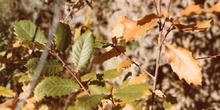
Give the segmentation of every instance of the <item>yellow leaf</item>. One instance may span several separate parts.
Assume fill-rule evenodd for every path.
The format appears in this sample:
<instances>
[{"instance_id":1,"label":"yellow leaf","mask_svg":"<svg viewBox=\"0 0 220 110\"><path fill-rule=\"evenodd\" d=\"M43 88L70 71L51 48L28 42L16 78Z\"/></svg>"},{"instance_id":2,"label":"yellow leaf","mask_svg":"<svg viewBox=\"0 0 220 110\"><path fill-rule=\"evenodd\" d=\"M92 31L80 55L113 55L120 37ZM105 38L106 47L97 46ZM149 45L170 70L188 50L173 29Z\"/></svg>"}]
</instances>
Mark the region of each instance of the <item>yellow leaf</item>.
<instances>
[{"instance_id":1,"label":"yellow leaf","mask_svg":"<svg viewBox=\"0 0 220 110\"><path fill-rule=\"evenodd\" d=\"M125 69L131 66L132 62L133 61L127 59L123 61L118 65L117 69L119 70L122 69Z\"/></svg>"},{"instance_id":2,"label":"yellow leaf","mask_svg":"<svg viewBox=\"0 0 220 110\"><path fill-rule=\"evenodd\" d=\"M14 97L15 95L15 93L10 89L6 88L2 86L0 86L0 96L9 97Z\"/></svg>"},{"instance_id":3,"label":"yellow leaf","mask_svg":"<svg viewBox=\"0 0 220 110\"><path fill-rule=\"evenodd\" d=\"M176 29L184 31L203 31L209 27L210 27L212 22L214 21L212 19L210 20L195 24L185 25L177 23L172 24L174 25Z\"/></svg>"},{"instance_id":4,"label":"yellow leaf","mask_svg":"<svg viewBox=\"0 0 220 110\"><path fill-rule=\"evenodd\" d=\"M130 84L134 85L132 84L138 84L145 83L147 79L147 74L143 73L140 73L142 74L138 74L140 75L136 77L130 81Z\"/></svg>"},{"instance_id":5,"label":"yellow leaf","mask_svg":"<svg viewBox=\"0 0 220 110\"><path fill-rule=\"evenodd\" d=\"M79 27L75 29L74 38L74 42L81 34L82 26Z\"/></svg>"},{"instance_id":6,"label":"yellow leaf","mask_svg":"<svg viewBox=\"0 0 220 110\"><path fill-rule=\"evenodd\" d=\"M195 85L201 85L202 79L202 75L201 70L203 69L199 66L199 62L193 58L192 54L189 50L179 47L178 47L174 45L166 45L165 52L165 53L167 56L168 62L171 66L173 70L178 76L180 79L184 78L188 84L193 83Z\"/></svg>"},{"instance_id":7,"label":"yellow leaf","mask_svg":"<svg viewBox=\"0 0 220 110\"><path fill-rule=\"evenodd\" d=\"M139 37L142 37L145 32L152 28L157 24L157 19L161 16L158 16L154 14L150 14L148 15L147 15L141 19L137 21L132 20L126 17L123 18L121 22L123 25L124 23L124 29L123 38L127 41L132 41Z\"/></svg>"}]
</instances>

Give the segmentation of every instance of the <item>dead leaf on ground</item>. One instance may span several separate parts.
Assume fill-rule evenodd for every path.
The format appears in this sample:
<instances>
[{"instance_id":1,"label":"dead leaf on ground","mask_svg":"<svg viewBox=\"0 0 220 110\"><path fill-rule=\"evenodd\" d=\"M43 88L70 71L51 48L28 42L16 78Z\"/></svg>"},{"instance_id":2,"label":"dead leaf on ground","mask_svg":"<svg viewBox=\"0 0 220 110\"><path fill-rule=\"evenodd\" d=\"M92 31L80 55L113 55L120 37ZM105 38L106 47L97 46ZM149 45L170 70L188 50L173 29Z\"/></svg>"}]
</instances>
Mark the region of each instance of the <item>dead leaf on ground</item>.
<instances>
[{"instance_id":1,"label":"dead leaf on ground","mask_svg":"<svg viewBox=\"0 0 220 110\"><path fill-rule=\"evenodd\" d=\"M201 31L205 31L205 29L209 28L211 25L213 21L212 18L211 20L205 21L200 23L187 25L182 24L178 23L173 23L173 26L177 29L183 31L197 31L195 32Z\"/></svg>"},{"instance_id":2,"label":"dead leaf on ground","mask_svg":"<svg viewBox=\"0 0 220 110\"><path fill-rule=\"evenodd\" d=\"M201 70L203 69L199 66L199 62L193 58L192 54L193 53L188 50L181 47L178 47L174 45L169 45L167 44L165 49L165 53L167 57L168 61L168 62L171 66L173 71L177 74L180 79L185 79L188 84L193 83L195 85L202 85L202 75Z\"/></svg>"}]
</instances>

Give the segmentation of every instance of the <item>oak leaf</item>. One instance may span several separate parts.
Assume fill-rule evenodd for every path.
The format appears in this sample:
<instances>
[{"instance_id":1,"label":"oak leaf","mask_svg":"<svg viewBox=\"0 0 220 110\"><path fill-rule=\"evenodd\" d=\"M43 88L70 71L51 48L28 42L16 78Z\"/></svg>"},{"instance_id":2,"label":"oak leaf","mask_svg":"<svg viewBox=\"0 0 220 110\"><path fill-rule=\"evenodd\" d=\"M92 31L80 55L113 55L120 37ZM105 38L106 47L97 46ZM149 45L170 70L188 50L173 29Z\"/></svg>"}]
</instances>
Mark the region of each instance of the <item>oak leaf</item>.
<instances>
[{"instance_id":1,"label":"oak leaf","mask_svg":"<svg viewBox=\"0 0 220 110\"><path fill-rule=\"evenodd\" d=\"M115 46L115 48L113 48L110 50L106 52L99 55L92 60L92 64L93 63L99 64L104 62L112 58L120 55L120 54L125 52L125 50L126 52L125 47L121 46Z\"/></svg>"},{"instance_id":2,"label":"oak leaf","mask_svg":"<svg viewBox=\"0 0 220 110\"><path fill-rule=\"evenodd\" d=\"M141 19L137 21L132 20L126 17L122 20L122 22L124 25L124 29L123 38L127 41L132 41L139 37L142 37L145 32L154 27L157 23L157 18L160 18L156 15L154 14L151 14L147 15Z\"/></svg>"},{"instance_id":3,"label":"oak leaf","mask_svg":"<svg viewBox=\"0 0 220 110\"><path fill-rule=\"evenodd\" d=\"M183 31L203 31L209 27L210 27L212 22L213 22L212 18L211 20L205 21L200 23L187 25L182 24L178 23L173 23L173 26L177 29Z\"/></svg>"},{"instance_id":4,"label":"oak leaf","mask_svg":"<svg viewBox=\"0 0 220 110\"><path fill-rule=\"evenodd\" d=\"M210 8L202 8L198 5L188 5L185 9L181 11L181 16L185 17L189 17L195 15L203 14L204 13L208 13L219 14L220 12L220 2L218 2L218 3L214 5Z\"/></svg>"},{"instance_id":5,"label":"oak leaf","mask_svg":"<svg viewBox=\"0 0 220 110\"><path fill-rule=\"evenodd\" d=\"M178 47L174 45L168 45L168 43L165 47L165 53L167 56L168 62L171 66L173 70L178 76L181 79L185 79L188 84L193 83L195 85L201 85L202 79L202 75L201 70L203 69L199 66L199 62L193 58L192 54L193 53L188 50L181 47Z\"/></svg>"},{"instance_id":6,"label":"oak leaf","mask_svg":"<svg viewBox=\"0 0 220 110\"><path fill-rule=\"evenodd\" d=\"M131 60L127 59L126 59L120 63L117 68L118 70L123 69L129 68L131 66L132 62Z\"/></svg>"},{"instance_id":7,"label":"oak leaf","mask_svg":"<svg viewBox=\"0 0 220 110\"><path fill-rule=\"evenodd\" d=\"M117 21L116 22L116 23L113 28L112 35L114 37L119 37L123 36L123 39L127 40L126 41L126 42L135 40L136 38L141 37L142 37L145 32L154 27L157 23L157 19L163 16L159 16L152 13L153 14L149 14L140 19L136 21L131 19L127 17L118 17Z\"/></svg>"}]
</instances>

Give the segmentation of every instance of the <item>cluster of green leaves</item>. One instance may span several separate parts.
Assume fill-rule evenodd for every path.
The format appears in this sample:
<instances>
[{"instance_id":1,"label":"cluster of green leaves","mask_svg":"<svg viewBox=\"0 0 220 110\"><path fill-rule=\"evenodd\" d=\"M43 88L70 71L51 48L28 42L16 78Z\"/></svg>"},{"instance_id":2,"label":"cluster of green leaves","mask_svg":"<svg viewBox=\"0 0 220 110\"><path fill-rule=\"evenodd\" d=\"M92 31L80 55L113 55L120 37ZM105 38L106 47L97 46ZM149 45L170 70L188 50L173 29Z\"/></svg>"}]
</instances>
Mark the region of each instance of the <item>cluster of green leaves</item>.
<instances>
[{"instance_id":1,"label":"cluster of green leaves","mask_svg":"<svg viewBox=\"0 0 220 110\"><path fill-rule=\"evenodd\" d=\"M41 74L40 80L34 90L34 96L37 101L41 101L48 97L60 97L65 95L74 94L81 94L87 91L81 91L82 87L81 83L82 83L88 87L87 92L90 94L84 95L77 95L76 101L74 106L69 106L68 109L85 110L96 108L99 106L105 107L103 104L103 100L110 100L113 108L123 108L125 105L120 103L128 103L132 104L132 102L138 101L142 98L144 98L149 91L147 86L145 82L139 83L131 83L130 79L125 79L120 86L116 86L108 82L122 75L124 69L113 69L104 71L100 73L88 73L80 77L81 82L75 81L79 79L64 78L60 77L65 70L66 72L66 65L62 64L64 61L55 57L45 60L45 64ZM58 53L56 55L65 54L68 47L72 48L69 53L70 53L70 59L77 69L73 71L80 73L80 71L85 69L90 62L95 47L96 48L100 48L108 46L112 46L107 43L101 43L100 39L94 37L91 31L88 29L83 33L74 41L73 45L71 45L72 35L71 30L68 24L62 23L60 22L54 35L54 45L50 49L51 55L55 55L54 53ZM22 20L14 23L15 34L21 46L33 50L40 51L44 48L49 48L46 45L47 40L43 31L32 22L28 20ZM24 65L27 69L26 73L17 75L20 77L19 82L29 82L32 78L35 73L35 70L38 65L39 57L31 57ZM99 56L94 58L93 62L103 62L111 58L119 55L125 51L124 46L117 45L117 41L113 41L114 47L110 52L106 54L108 57ZM71 74L75 74L70 71L67 70Z\"/></svg>"}]
</instances>

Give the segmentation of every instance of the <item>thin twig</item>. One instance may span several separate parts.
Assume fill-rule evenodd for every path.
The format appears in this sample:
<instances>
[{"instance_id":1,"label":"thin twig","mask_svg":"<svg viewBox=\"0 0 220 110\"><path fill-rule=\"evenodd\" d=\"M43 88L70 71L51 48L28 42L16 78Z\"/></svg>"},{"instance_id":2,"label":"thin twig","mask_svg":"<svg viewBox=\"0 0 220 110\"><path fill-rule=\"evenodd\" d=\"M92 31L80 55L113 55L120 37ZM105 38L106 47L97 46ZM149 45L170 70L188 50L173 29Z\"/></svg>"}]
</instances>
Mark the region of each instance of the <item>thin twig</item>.
<instances>
[{"instance_id":1,"label":"thin twig","mask_svg":"<svg viewBox=\"0 0 220 110\"><path fill-rule=\"evenodd\" d=\"M218 55L213 55L209 56L201 57L196 58L196 60L200 60L207 59L217 58L220 57L220 54L216 54Z\"/></svg>"},{"instance_id":2,"label":"thin twig","mask_svg":"<svg viewBox=\"0 0 220 110\"><path fill-rule=\"evenodd\" d=\"M162 39L161 41L162 35L162 31L159 32L158 42L158 46L157 49L158 47L157 54L156 63L156 67L154 77L154 79L152 91L153 91L152 94L151 104L150 105L149 110L152 110L154 106L154 101L155 103L154 98L155 100L155 95L154 91L156 90L157 80L160 63L160 61L162 46L162 41L161 43Z\"/></svg>"},{"instance_id":3,"label":"thin twig","mask_svg":"<svg viewBox=\"0 0 220 110\"><path fill-rule=\"evenodd\" d=\"M63 67L67 69L74 78L84 91L87 95L91 95L90 94L83 85L80 81L72 70L68 67L64 61L59 55L60 54L54 51L55 50L50 50L50 53L54 56L62 63Z\"/></svg>"},{"instance_id":4,"label":"thin twig","mask_svg":"<svg viewBox=\"0 0 220 110\"><path fill-rule=\"evenodd\" d=\"M157 13L158 16L159 14L159 10L158 12L157 4L155 0L152 0L152 1Z\"/></svg>"},{"instance_id":5,"label":"thin twig","mask_svg":"<svg viewBox=\"0 0 220 110\"><path fill-rule=\"evenodd\" d=\"M169 13L171 6L171 5L173 2L173 0L170 0L168 5L167 12Z\"/></svg>"},{"instance_id":6,"label":"thin twig","mask_svg":"<svg viewBox=\"0 0 220 110\"><path fill-rule=\"evenodd\" d=\"M48 55L48 50L46 47L43 51L42 56L41 54L40 60L34 72L35 73L32 80L31 80L26 89L24 92L24 94L22 98L18 101L16 106L15 109L15 110L19 110L23 107L26 102L27 99L31 94L37 82L38 78L39 78L44 66L46 60ZM57 27L58 22L60 14L60 5L63 3L58 0L57 0L55 6L55 8L54 13L55 13L53 18L51 30L49 32L48 41L46 45L47 47L51 47L51 42L54 36L53 35L53 31L54 33Z\"/></svg>"},{"instance_id":7,"label":"thin twig","mask_svg":"<svg viewBox=\"0 0 220 110\"><path fill-rule=\"evenodd\" d=\"M159 3L158 8L159 6L159 14L161 14L162 6L162 1L160 0L157 2Z\"/></svg>"},{"instance_id":8,"label":"thin twig","mask_svg":"<svg viewBox=\"0 0 220 110\"><path fill-rule=\"evenodd\" d=\"M148 75L153 79L155 77L153 75L148 72L148 71L143 68L138 64L130 58L124 53L119 50L114 44L108 44L112 47L115 48L118 52L123 53L121 54L133 63L133 64L137 66L140 70L144 72Z\"/></svg>"}]
</instances>

